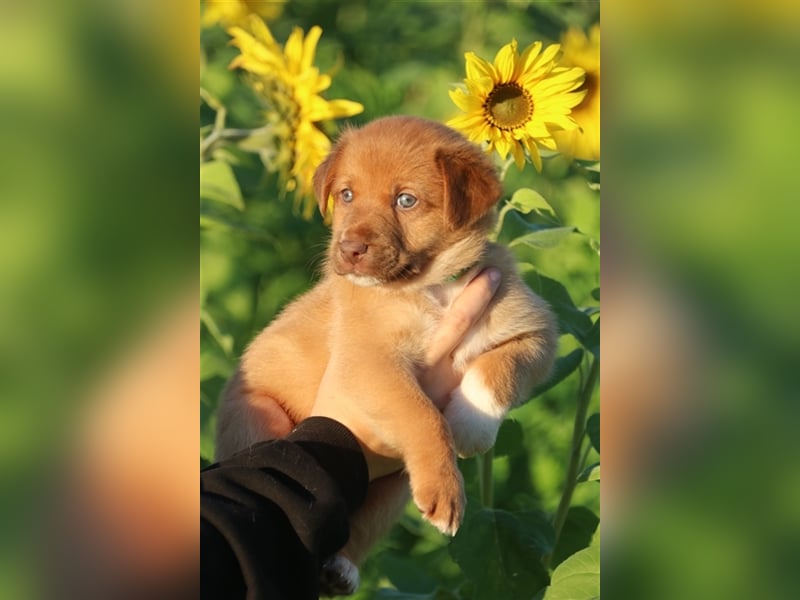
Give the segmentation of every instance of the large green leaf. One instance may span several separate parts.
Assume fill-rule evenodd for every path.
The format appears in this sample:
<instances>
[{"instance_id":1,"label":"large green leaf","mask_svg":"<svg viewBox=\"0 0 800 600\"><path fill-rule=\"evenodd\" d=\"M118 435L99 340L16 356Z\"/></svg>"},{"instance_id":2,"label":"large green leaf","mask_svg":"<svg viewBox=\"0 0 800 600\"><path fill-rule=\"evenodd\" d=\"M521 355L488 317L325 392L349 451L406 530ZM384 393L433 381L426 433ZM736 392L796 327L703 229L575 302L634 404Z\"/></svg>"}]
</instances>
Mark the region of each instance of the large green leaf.
<instances>
[{"instance_id":1,"label":"large green leaf","mask_svg":"<svg viewBox=\"0 0 800 600\"><path fill-rule=\"evenodd\" d=\"M580 231L575 227L568 226L566 227L540 227L533 231L513 239L509 242L509 246L513 246L522 244L539 249L548 249L556 247L562 241L570 235Z\"/></svg>"},{"instance_id":2,"label":"large green leaf","mask_svg":"<svg viewBox=\"0 0 800 600\"><path fill-rule=\"evenodd\" d=\"M544 596L544 600L592 600L600 598L600 565L599 546L592 546L574 554L559 565L553 572L551 583Z\"/></svg>"},{"instance_id":3,"label":"large green leaf","mask_svg":"<svg viewBox=\"0 0 800 600\"><path fill-rule=\"evenodd\" d=\"M600 481L600 462L591 465L587 467L578 475L577 480L579 482Z\"/></svg>"},{"instance_id":4,"label":"large green leaf","mask_svg":"<svg viewBox=\"0 0 800 600\"><path fill-rule=\"evenodd\" d=\"M597 358L599 358L600 348L600 319L598 318L587 333L585 337L581 341L584 346Z\"/></svg>"},{"instance_id":5,"label":"large green leaf","mask_svg":"<svg viewBox=\"0 0 800 600\"><path fill-rule=\"evenodd\" d=\"M526 282L533 291L546 300L558 317L559 325L562 332L566 332L571 334L583 344L588 339L594 325L588 314L576 307L567 290L561 283L540 274L530 265L520 265L520 269Z\"/></svg>"},{"instance_id":6,"label":"large green leaf","mask_svg":"<svg viewBox=\"0 0 800 600\"><path fill-rule=\"evenodd\" d=\"M376 592L372 597L375 600L454 600L459 597L448 591L439 589L428 593L409 593L397 590L384 588Z\"/></svg>"},{"instance_id":7,"label":"large green leaf","mask_svg":"<svg viewBox=\"0 0 800 600\"><path fill-rule=\"evenodd\" d=\"M558 222L558 218L555 211L543 196L534 190L529 188L521 188L516 191L508 201L508 205L515 210L523 214L527 214L534 212L553 222Z\"/></svg>"},{"instance_id":8,"label":"large green leaf","mask_svg":"<svg viewBox=\"0 0 800 600\"><path fill-rule=\"evenodd\" d=\"M200 197L212 200L235 207L240 210L245 209L239 185L230 165L223 161L213 160L200 164Z\"/></svg>"},{"instance_id":9,"label":"large green leaf","mask_svg":"<svg viewBox=\"0 0 800 600\"><path fill-rule=\"evenodd\" d=\"M475 513L464 522L450 546L450 552L464 574L475 586L474 598L502 598L506 600L527 599L548 584L548 574L541 562L542 556L552 551L554 535L549 519L541 513L532 511L513 513L485 508Z\"/></svg>"},{"instance_id":10,"label":"large green leaf","mask_svg":"<svg viewBox=\"0 0 800 600\"><path fill-rule=\"evenodd\" d=\"M512 419L506 419L501 425L498 432L496 443L494 449L494 457L508 456L512 456L525 451L523 430L519 422Z\"/></svg>"},{"instance_id":11,"label":"large green leaf","mask_svg":"<svg viewBox=\"0 0 800 600\"><path fill-rule=\"evenodd\" d=\"M266 228L260 225L241 212L225 205L201 198L199 219L201 229L222 229L247 238L277 243L278 238Z\"/></svg>"},{"instance_id":12,"label":"large green leaf","mask_svg":"<svg viewBox=\"0 0 800 600\"><path fill-rule=\"evenodd\" d=\"M577 552L589 546L599 524L599 517L591 510L583 506L573 506L569 508L558 542L552 556L551 563L555 568L562 562Z\"/></svg>"},{"instance_id":13,"label":"large green leaf","mask_svg":"<svg viewBox=\"0 0 800 600\"><path fill-rule=\"evenodd\" d=\"M581 348L577 348L568 354L556 359L551 375L547 380L535 388L532 394L533 398L552 388L572 374L580 365L584 356L584 352Z\"/></svg>"}]
</instances>

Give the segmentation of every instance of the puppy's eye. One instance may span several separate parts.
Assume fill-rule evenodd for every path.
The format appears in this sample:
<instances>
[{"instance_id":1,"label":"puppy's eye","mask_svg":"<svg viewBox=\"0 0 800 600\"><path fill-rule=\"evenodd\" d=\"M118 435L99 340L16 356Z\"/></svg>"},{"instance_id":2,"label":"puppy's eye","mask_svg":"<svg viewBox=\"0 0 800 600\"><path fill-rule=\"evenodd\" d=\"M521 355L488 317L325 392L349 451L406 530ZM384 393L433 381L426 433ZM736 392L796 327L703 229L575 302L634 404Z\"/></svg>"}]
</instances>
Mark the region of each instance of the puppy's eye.
<instances>
[{"instance_id":1,"label":"puppy's eye","mask_svg":"<svg viewBox=\"0 0 800 600\"><path fill-rule=\"evenodd\" d=\"M350 189L346 188L340 192L342 201L346 203L350 203L353 199L353 193Z\"/></svg>"},{"instance_id":2,"label":"puppy's eye","mask_svg":"<svg viewBox=\"0 0 800 600\"><path fill-rule=\"evenodd\" d=\"M410 194L406 193L401 193L396 197L395 202L398 207L402 209L407 209L411 208L416 205L417 201L416 197Z\"/></svg>"}]
</instances>

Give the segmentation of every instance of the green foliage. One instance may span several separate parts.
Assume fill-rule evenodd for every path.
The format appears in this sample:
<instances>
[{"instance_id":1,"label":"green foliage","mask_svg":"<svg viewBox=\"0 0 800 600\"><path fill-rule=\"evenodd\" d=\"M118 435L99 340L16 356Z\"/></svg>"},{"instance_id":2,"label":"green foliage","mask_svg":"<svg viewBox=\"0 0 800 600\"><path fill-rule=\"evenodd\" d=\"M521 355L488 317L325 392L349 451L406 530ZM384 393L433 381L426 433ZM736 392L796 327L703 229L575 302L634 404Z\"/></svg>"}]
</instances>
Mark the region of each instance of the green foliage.
<instances>
[{"instance_id":1,"label":"green foliage","mask_svg":"<svg viewBox=\"0 0 800 600\"><path fill-rule=\"evenodd\" d=\"M474 514L464 522L450 547L451 554L469 581L473 584L474 598L503 598L513 600L529 598L532 590L538 590L547 585L549 577L541 559L553 549L554 537L552 525L546 515L531 511L513 513L501 510L485 508Z\"/></svg>"},{"instance_id":2,"label":"green foliage","mask_svg":"<svg viewBox=\"0 0 800 600\"><path fill-rule=\"evenodd\" d=\"M598 546L592 546L574 554L555 569L553 573L551 583L544 596L544 600L551 600L600 599L600 559Z\"/></svg>"},{"instance_id":3,"label":"green foliage","mask_svg":"<svg viewBox=\"0 0 800 600\"><path fill-rule=\"evenodd\" d=\"M513 248L524 281L553 307L561 333L559 353L552 378L534 391L532 401L515 410L501 427L494 450L481 458L460 461L469 500L466 519L455 538L449 540L422 521L413 505L361 567L362 584L354 599L462 600L591 598L599 595L599 562L596 538L599 522L599 427L597 375L599 356L599 165L582 165L555 155L545 159L543 172L505 165L504 198L501 202L495 239ZM233 55L223 31L212 27L201 35L203 55L201 120L203 152L201 168L201 465L213 460L216 402L245 345L291 300L312 285L326 246L327 231L318 214L306 221L295 210L290 193L284 192L277 175L266 168L259 157L234 142L227 145L209 139L216 124L258 130L259 106L245 80L226 68ZM281 19L269 25L278 41L283 42L293 26L324 28L315 64L335 74L327 98L347 98L365 104L365 113L352 120L355 124L386 114L417 114L442 121L456 112L446 93L453 83L463 79L465 50L489 56L515 36L523 47L535 40L555 41L568 25L588 26L598 18L595 3L387 3L369 0L357 3L289 2ZM326 132L335 135L335 128L326 123Z\"/></svg>"}]
</instances>

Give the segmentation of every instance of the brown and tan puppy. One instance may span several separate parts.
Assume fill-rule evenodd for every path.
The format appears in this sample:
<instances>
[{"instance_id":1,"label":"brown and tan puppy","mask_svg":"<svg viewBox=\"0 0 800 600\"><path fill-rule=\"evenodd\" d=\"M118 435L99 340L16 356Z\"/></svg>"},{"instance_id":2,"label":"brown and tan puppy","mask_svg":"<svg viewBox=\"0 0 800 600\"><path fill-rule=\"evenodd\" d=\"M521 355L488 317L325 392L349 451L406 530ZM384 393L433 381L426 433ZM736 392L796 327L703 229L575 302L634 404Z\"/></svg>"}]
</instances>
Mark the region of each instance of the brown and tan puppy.
<instances>
[{"instance_id":1,"label":"brown and tan puppy","mask_svg":"<svg viewBox=\"0 0 800 600\"><path fill-rule=\"evenodd\" d=\"M386 117L344 132L315 175L314 184L321 211L326 212L329 197L333 198L332 237L322 279L312 290L288 306L250 345L225 392L219 413L217 453L221 459L258 441L284 436L301 420L308 417L321 389L353 404L404 462L413 499L425 519L445 533L454 534L463 518L465 497L455 455L468 456L490 449L507 411L527 399L532 386L546 379L552 365L557 341L553 318L545 303L524 285L515 270L515 261L507 249L487 242L501 188L492 165L479 148L454 131L438 123L411 117ZM474 274L489 264L502 269L502 284L487 310L453 354L455 369L464 375L442 414L421 389L417 377L431 335L445 310ZM358 562L404 504L405 478L398 475L374 481L365 507L354 518L350 543L334 566L345 581L335 591L352 591L357 584L357 569L347 561Z\"/></svg>"}]
</instances>

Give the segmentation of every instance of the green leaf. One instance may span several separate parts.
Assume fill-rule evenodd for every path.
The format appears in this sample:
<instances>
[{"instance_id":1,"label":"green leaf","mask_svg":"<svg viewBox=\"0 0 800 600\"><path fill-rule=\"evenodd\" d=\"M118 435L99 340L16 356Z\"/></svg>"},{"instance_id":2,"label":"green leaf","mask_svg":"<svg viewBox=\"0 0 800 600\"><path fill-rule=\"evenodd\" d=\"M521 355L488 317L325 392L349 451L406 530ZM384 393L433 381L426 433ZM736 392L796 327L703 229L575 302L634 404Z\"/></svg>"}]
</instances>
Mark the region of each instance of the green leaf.
<instances>
[{"instance_id":1,"label":"green leaf","mask_svg":"<svg viewBox=\"0 0 800 600\"><path fill-rule=\"evenodd\" d=\"M599 462L589 466L581 472L578 476L576 480L577 482L600 481L600 464Z\"/></svg>"},{"instance_id":2,"label":"green leaf","mask_svg":"<svg viewBox=\"0 0 800 600\"><path fill-rule=\"evenodd\" d=\"M250 130L241 130L243 135L237 138L236 146L247 152L260 153L265 151L269 152L274 145L276 135L273 127L269 126L259 128Z\"/></svg>"},{"instance_id":3,"label":"green leaf","mask_svg":"<svg viewBox=\"0 0 800 600\"><path fill-rule=\"evenodd\" d=\"M544 596L544 600L589 600L600 599L600 567L599 546L592 546L574 554L559 565L553 573L551 583Z\"/></svg>"},{"instance_id":4,"label":"green leaf","mask_svg":"<svg viewBox=\"0 0 800 600\"><path fill-rule=\"evenodd\" d=\"M600 454L600 417L599 413L594 413L587 419L586 428L586 432L593 447Z\"/></svg>"},{"instance_id":5,"label":"green leaf","mask_svg":"<svg viewBox=\"0 0 800 600\"><path fill-rule=\"evenodd\" d=\"M562 332L570 333L583 344L594 326L589 316L575 306L567 290L561 283L540 274L530 265L519 265L526 282L533 291L546 300L558 317L559 327Z\"/></svg>"},{"instance_id":6,"label":"green leaf","mask_svg":"<svg viewBox=\"0 0 800 600\"><path fill-rule=\"evenodd\" d=\"M521 188L516 191L508 201L508 205L522 214L527 214L534 212L553 222L560 222L555 211L542 195L530 188Z\"/></svg>"},{"instance_id":7,"label":"green leaf","mask_svg":"<svg viewBox=\"0 0 800 600\"><path fill-rule=\"evenodd\" d=\"M591 297L596 300L600 302L600 288L598 287L599 288L594 288L591 292Z\"/></svg>"},{"instance_id":8,"label":"green leaf","mask_svg":"<svg viewBox=\"0 0 800 600\"><path fill-rule=\"evenodd\" d=\"M421 594L417 593L411 593L385 588L378 591L373 597L377 600L436 600L436 592L424 593Z\"/></svg>"},{"instance_id":9,"label":"green leaf","mask_svg":"<svg viewBox=\"0 0 800 600\"><path fill-rule=\"evenodd\" d=\"M231 231L238 235L242 235L253 239L276 243L277 238L265 228L247 219L244 214L226 205L207 200L201 198L200 205L200 227L210 229L216 228Z\"/></svg>"},{"instance_id":10,"label":"green leaf","mask_svg":"<svg viewBox=\"0 0 800 600\"><path fill-rule=\"evenodd\" d=\"M543 227L514 239L509 242L509 246L513 246L522 244L539 249L548 249L553 248L560 244L565 238L574 233L580 233L576 227Z\"/></svg>"},{"instance_id":11,"label":"green leaf","mask_svg":"<svg viewBox=\"0 0 800 600\"><path fill-rule=\"evenodd\" d=\"M598 318L594 323L586 335L581 341L585 348L591 352L595 357L599 359L600 347L600 319Z\"/></svg>"},{"instance_id":12,"label":"green leaf","mask_svg":"<svg viewBox=\"0 0 800 600\"><path fill-rule=\"evenodd\" d=\"M568 511L557 545L553 553L551 564L556 567L567 558L590 545L600 521L599 517L591 510L583 506L571 506Z\"/></svg>"},{"instance_id":13,"label":"green leaf","mask_svg":"<svg viewBox=\"0 0 800 600\"><path fill-rule=\"evenodd\" d=\"M221 161L213 160L200 164L200 197L212 200L235 207L240 210L245 210L238 182L230 165Z\"/></svg>"},{"instance_id":14,"label":"green leaf","mask_svg":"<svg viewBox=\"0 0 800 600\"><path fill-rule=\"evenodd\" d=\"M382 576L386 578L398 589L417 594L425 594L421 597L429 597L426 592L436 587L437 581L426 569L427 563L435 562L436 558L430 552L425 554L426 560L411 560L407 553L387 551L382 553L376 558ZM446 555L446 549L442 547L439 551Z\"/></svg>"},{"instance_id":15,"label":"green leaf","mask_svg":"<svg viewBox=\"0 0 800 600\"><path fill-rule=\"evenodd\" d=\"M513 456L525 451L523 431L519 422L512 419L506 419L501 425L498 432L497 439L494 449L494 457L509 456Z\"/></svg>"},{"instance_id":16,"label":"green leaf","mask_svg":"<svg viewBox=\"0 0 800 600\"><path fill-rule=\"evenodd\" d=\"M453 600L457 597L450 592L441 589L435 590L429 593L409 593L391 589L385 588L379 590L371 597L377 600Z\"/></svg>"},{"instance_id":17,"label":"green leaf","mask_svg":"<svg viewBox=\"0 0 800 600\"><path fill-rule=\"evenodd\" d=\"M531 397L535 397L554 387L574 372L580 365L584 356L584 352L581 348L577 348L568 354L556 359L553 370L550 377L544 382L535 388Z\"/></svg>"},{"instance_id":18,"label":"green leaf","mask_svg":"<svg viewBox=\"0 0 800 600\"><path fill-rule=\"evenodd\" d=\"M542 556L552 551L554 534L550 520L542 513L534 511L515 513L484 508L474 514L465 521L450 545L450 552L464 574L475 586L474 598L502 598L506 600L529 599L533 593L548 584L548 574L541 562Z\"/></svg>"}]
</instances>

